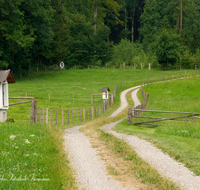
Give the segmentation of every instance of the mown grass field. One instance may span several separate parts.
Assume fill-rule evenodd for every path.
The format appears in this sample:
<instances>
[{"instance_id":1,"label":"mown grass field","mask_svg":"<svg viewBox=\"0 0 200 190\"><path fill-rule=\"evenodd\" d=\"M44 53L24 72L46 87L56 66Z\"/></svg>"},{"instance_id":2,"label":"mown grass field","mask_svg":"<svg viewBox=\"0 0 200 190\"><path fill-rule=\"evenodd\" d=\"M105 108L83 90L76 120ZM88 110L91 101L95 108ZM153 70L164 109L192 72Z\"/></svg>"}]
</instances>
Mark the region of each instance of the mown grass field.
<instances>
[{"instance_id":1,"label":"mown grass field","mask_svg":"<svg viewBox=\"0 0 200 190\"><path fill-rule=\"evenodd\" d=\"M191 169L196 175L200 175L200 164L199 159L200 155L200 119L195 117L195 121L199 121L192 123L191 118L186 122L184 117L181 121L165 121L159 122L160 126L156 127L152 126L138 125L127 125L127 120L125 120L116 126L116 130L122 132L133 134L148 140L177 160L185 164L185 166ZM200 83L200 77L196 77L194 78L184 79L152 84L145 86L144 89L149 95L149 100L146 109L151 110L174 111L200 113L199 107L200 107L199 87ZM144 116L155 117L169 117L184 116L183 114L179 114L153 113L144 112L140 115ZM142 91L138 91L138 96L142 102L143 100L141 92ZM132 122L136 121L149 120L147 119L141 119L133 119Z\"/></svg>"},{"instance_id":2,"label":"mown grass field","mask_svg":"<svg viewBox=\"0 0 200 190\"><path fill-rule=\"evenodd\" d=\"M14 123L0 123L1 135L0 147L1 145L0 186L4 189L28 189L76 189L74 180L66 154L63 149L63 129L76 125L71 123L63 126L49 126L41 124L30 124L30 103L11 106L8 111L8 118L14 120ZM28 77L21 80L16 80L16 84L9 84L9 97L24 97L27 91L28 97L34 97L37 101L37 107L53 109L58 109L58 115L63 108L65 112L68 109L98 105L102 103L101 97L95 97L95 103L91 105L91 94L101 93L102 87L109 87L112 93L116 84L119 84L119 89L117 92L115 102L106 112L102 117L106 117L119 107L120 103L119 96L121 91L130 87L141 84L141 82L149 80L161 79L165 80L165 76L175 77L179 77L179 71L162 71L133 70L129 69L123 70L118 69L114 70L108 69L91 69L87 70L57 70L37 73L37 76ZM73 92L75 100L73 104L72 96ZM50 103L48 96L50 93ZM183 70L182 77L185 74ZM10 100L11 103L16 101Z\"/></svg>"},{"instance_id":3,"label":"mown grass field","mask_svg":"<svg viewBox=\"0 0 200 190\"><path fill-rule=\"evenodd\" d=\"M58 109L58 115L61 115L61 109L64 109L64 112L67 112L67 109L86 107L98 105L102 104L102 96L95 96L95 100L94 104L91 104L91 94L101 94L101 89L104 87L109 87L112 93L116 84L117 84L124 89L130 87L141 84L142 82L163 80L171 78L179 78L180 74L180 71L163 71L150 70L152 71L144 70L138 70L128 69L124 70L120 69L115 69L114 71L111 69L91 69L77 70L74 69L70 70L56 70L45 72L41 72L37 73L37 76L29 77L19 80L14 84L9 84L9 97L25 97L27 93L27 97L34 97L37 101L37 106L41 108L48 108L53 110ZM30 103L20 105L12 106L11 105L8 111L8 115L12 118L16 120L30 120ZM187 74L190 75L195 74L195 71L187 71ZM21 100L14 100L10 99L10 103L14 102L18 102ZM185 76L185 70L181 71L181 76ZM74 103L73 100L73 93L74 95ZM50 102L49 99L49 94L50 96Z\"/></svg>"}]
</instances>

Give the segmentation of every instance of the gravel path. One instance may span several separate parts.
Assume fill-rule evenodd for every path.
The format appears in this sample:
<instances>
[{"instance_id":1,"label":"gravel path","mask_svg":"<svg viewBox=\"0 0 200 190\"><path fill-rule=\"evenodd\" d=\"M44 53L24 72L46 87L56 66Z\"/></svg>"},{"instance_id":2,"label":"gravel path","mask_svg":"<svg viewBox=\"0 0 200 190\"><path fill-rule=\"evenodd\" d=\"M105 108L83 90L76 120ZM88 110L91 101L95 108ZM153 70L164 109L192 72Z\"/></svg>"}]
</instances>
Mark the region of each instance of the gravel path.
<instances>
[{"instance_id":1,"label":"gravel path","mask_svg":"<svg viewBox=\"0 0 200 190\"><path fill-rule=\"evenodd\" d=\"M118 138L125 140L137 153L140 157L146 161L156 169L161 175L165 176L182 188L184 189L193 190L200 190L200 176L196 176L187 168L182 165L184 164L179 163L171 158L166 154L165 154L159 149L155 147L150 143L135 136L122 134L112 130L111 128L115 125L120 121L113 123L102 126L101 129L111 133ZM132 93L132 97L134 101L136 106L140 103L136 95L139 89L138 89L133 92ZM124 94L121 98L123 102L127 102ZM129 88L131 89L126 90L126 92L133 89L134 88ZM116 116L113 113L112 116Z\"/></svg>"},{"instance_id":2,"label":"gravel path","mask_svg":"<svg viewBox=\"0 0 200 190\"><path fill-rule=\"evenodd\" d=\"M139 88L141 86L137 86L133 87L123 91L120 96L121 102L121 104L119 108L108 117L114 117L115 116L125 109L128 105L128 103L125 97L126 93L132 90Z\"/></svg>"},{"instance_id":3,"label":"gravel path","mask_svg":"<svg viewBox=\"0 0 200 190\"><path fill-rule=\"evenodd\" d=\"M111 177L107 173L105 165L98 155L96 154L98 153L96 149L92 147L87 137L81 132L78 130L82 127L81 126L77 126L72 128L64 130L65 147L65 151L67 151L69 156L70 161L76 177L76 181L78 185L79 189L94 190L123 190L127 189L123 187L118 182L112 179L108 179Z\"/></svg>"}]
</instances>

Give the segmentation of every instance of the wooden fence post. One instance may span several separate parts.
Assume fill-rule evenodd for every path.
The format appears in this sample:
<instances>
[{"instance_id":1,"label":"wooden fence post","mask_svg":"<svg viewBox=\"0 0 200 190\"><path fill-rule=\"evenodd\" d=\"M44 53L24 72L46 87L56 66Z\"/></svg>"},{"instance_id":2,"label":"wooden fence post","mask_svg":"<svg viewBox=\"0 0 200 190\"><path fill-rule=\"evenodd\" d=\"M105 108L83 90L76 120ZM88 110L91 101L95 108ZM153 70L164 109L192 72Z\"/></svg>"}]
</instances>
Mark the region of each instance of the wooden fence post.
<instances>
[{"instance_id":1,"label":"wooden fence post","mask_svg":"<svg viewBox=\"0 0 200 190\"><path fill-rule=\"evenodd\" d=\"M96 118L96 105L94 108L94 118Z\"/></svg>"},{"instance_id":2,"label":"wooden fence post","mask_svg":"<svg viewBox=\"0 0 200 190\"><path fill-rule=\"evenodd\" d=\"M79 112L80 116L80 122L82 122L82 118L81 111L81 107Z\"/></svg>"},{"instance_id":3,"label":"wooden fence post","mask_svg":"<svg viewBox=\"0 0 200 190\"><path fill-rule=\"evenodd\" d=\"M50 109L50 115L51 127L53 125L52 120L52 109Z\"/></svg>"},{"instance_id":4,"label":"wooden fence post","mask_svg":"<svg viewBox=\"0 0 200 190\"><path fill-rule=\"evenodd\" d=\"M34 101L35 103L34 98L32 98L31 101L31 111L30 118L30 122L33 123L35 122L34 115L35 117L34 110L35 110L34 107L35 104Z\"/></svg>"},{"instance_id":5,"label":"wooden fence post","mask_svg":"<svg viewBox=\"0 0 200 190\"><path fill-rule=\"evenodd\" d=\"M48 108L46 108L46 124L48 124Z\"/></svg>"},{"instance_id":6,"label":"wooden fence post","mask_svg":"<svg viewBox=\"0 0 200 190\"><path fill-rule=\"evenodd\" d=\"M85 121L85 108L83 108L83 121Z\"/></svg>"},{"instance_id":7,"label":"wooden fence post","mask_svg":"<svg viewBox=\"0 0 200 190\"><path fill-rule=\"evenodd\" d=\"M39 116L39 123L41 123L41 118L40 107L38 108Z\"/></svg>"},{"instance_id":8,"label":"wooden fence post","mask_svg":"<svg viewBox=\"0 0 200 190\"><path fill-rule=\"evenodd\" d=\"M42 108L42 112L43 122L44 124L44 108Z\"/></svg>"},{"instance_id":9,"label":"wooden fence post","mask_svg":"<svg viewBox=\"0 0 200 190\"><path fill-rule=\"evenodd\" d=\"M72 121L74 125L74 119L73 108L72 110Z\"/></svg>"},{"instance_id":10,"label":"wooden fence post","mask_svg":"<svg viewBox=\"0 0 200 190\"><path fill-rule=\"evenodd\" d=\"M113 104L113 94L111 94L111 104Z\"/></svg>"},{"instance_id":11,"label":"wooden fence post","mask_svg":"<svg viewBox=\"0 0 200 190\"><path fill-rule=\"evenodd\" d=\"M88 106L87 108L87 122L88 120Z\"/></svg>"},{"instance_id":12,"label":"wooden fence post","mask_svg":"<svg viewBox=\"0 0 200 190\"><path fill-rule=\"evenodd\" d=\"M129 108L128 111L127 124L131 124L132 112L132 108Z\"/></svg>"},{"instance_id":13,"label":"wooden fence post","mask_svg":"<svg viewBox=\"0 0 200 190\"><path fill-rule=\"evenodd\" d=\"M92 105L92 120L94 117L94 110Z\"/></svg>"},{"instance_id":14,"label":"wooden fence post","mask_svg":"<svg viewBox=\"0 0 200 190\"><path fill-rule=\"evenodd\" d=\"M97 114L99 118L99 104L97 107Z\"/></svg>"},{"instance_id":15,"label":"wooden fence post","mask_svg":"<svg viewBox=\"0 0 200 190\"><path fill-rule=\"evenodd\" d=\"M37 123L37 100L35 100L34 105L34 114L35 116L34 115L35 119L35 123Z\"/></svg>"}]
</instances>

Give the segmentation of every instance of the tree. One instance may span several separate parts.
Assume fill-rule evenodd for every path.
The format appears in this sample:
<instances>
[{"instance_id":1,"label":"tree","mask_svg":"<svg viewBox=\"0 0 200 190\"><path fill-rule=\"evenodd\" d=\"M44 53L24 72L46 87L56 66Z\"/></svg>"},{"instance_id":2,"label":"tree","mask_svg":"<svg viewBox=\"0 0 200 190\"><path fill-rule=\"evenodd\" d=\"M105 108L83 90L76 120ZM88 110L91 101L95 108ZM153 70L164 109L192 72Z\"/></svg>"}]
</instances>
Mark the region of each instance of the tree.
<instances>
[{"instance_id":1,"label":"tree","mask_svg":"<svg viewBox=\"0 0 200 190\"><path fill-rule=\"evenodd\" d=\"M167 65L169 64L174 65L176 62L178 56L181 51L181 46L179 42L180 40L180 35L179 35L174 32L170 30L164 29L157 38L157 40L155 44L155 50L157 57L159 63L162 64L162 70L165 64L165 69L167 69Z\"/></svg>"}]
</instances>

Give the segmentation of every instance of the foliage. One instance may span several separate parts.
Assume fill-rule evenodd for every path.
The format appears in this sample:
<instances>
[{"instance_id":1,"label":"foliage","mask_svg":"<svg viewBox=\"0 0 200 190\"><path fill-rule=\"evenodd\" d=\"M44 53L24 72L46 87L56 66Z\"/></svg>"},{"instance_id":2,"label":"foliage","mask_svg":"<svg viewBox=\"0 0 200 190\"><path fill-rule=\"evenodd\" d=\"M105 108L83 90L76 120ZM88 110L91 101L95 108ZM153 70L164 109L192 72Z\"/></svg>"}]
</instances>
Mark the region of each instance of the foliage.
<instances>
[{"instance_id":1,"label":"foliage","mask_svg":"<svg viewBox=\"0 0 200 190\"><path fill-rule=\"evenodd\" d=\"M130 46L127 42L127 49L129 53L124 52L127 58L122 57L117 61L117 65L125 60L128 65L135 63L140 66L139 62L152 62L154 67L158 67L157 62L170 65L172 69L177 64L179 64L179 57L175 60L176 55L182 56L186 49L190 52L192 63L185 66L186 68L193 67L197 60L193 59L197 50L200 46L200 26L199 22L200 16L200 7L197 1L183 0L183 11L182 29L180 26L180 2L173 0L131 0L84 0L80 1L60 0L18 0L14 1L8 0L0 0L0 69L4 69L8 68L13 70L15 76L25 75L29 74L38 67L42 69L46 66L56 64L64 60L66 68L71 68L75 66L82 68L87 67L88 64L95 64L96 61L100 61L102 66L109 62L116 61L111 51L113 44L118 45L123 39L138 44L136 50L130 50ZM168 47L173 49L177 47L176 52L172 50L170 51L163 47L156 46L161 39L165 39L163 44L167 45L167 40L171 41ZM151 52L149 55L149 47L151 47ZM146 63L143 66L148 67ZM133 61L133 55L135 56Z\"/></svg>"},{"instance_id":2,"label":"foliage","mask_svg":"<svg viewBox=\"0 0 200 190\"><path fill-rule=\"evenodd\" d=\"M112 64L113 64L119 67L119 66L125 62L127 66L128 65L134 66L135 63L136 68L141 68L141 64L142 64L142 68L147 68L149 63L152 63L153 67L157 67L157 59L155 54L151 51L151 47L149 46L148 50L146 52L142 49L141 44L133 43L127 40L121 40L121 41L118 45L114 45L111 54L112 52Z\"/></svg>"},{"instance_id":3,"label":"foliage","mask_svg":"<svg viewBox=\"0 0 200 190\"><path fill-rule=\"evenodd\" d=\"M179 35L173 33L165 29L161 32L161 33L157 38L155 46L156 56L157 54L158 61L160 64L164 64L167 65L168 63L173 64L177 63L176 62L177 57L179 52L180 52L180 47L181 49L179 42L180 38Z\"/></svg>"}]
</instances>

